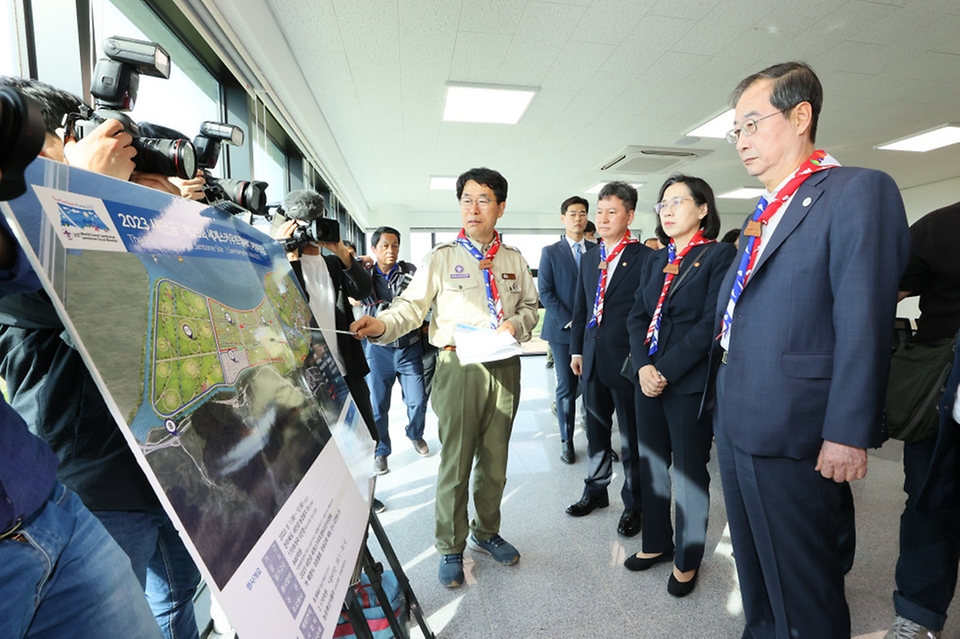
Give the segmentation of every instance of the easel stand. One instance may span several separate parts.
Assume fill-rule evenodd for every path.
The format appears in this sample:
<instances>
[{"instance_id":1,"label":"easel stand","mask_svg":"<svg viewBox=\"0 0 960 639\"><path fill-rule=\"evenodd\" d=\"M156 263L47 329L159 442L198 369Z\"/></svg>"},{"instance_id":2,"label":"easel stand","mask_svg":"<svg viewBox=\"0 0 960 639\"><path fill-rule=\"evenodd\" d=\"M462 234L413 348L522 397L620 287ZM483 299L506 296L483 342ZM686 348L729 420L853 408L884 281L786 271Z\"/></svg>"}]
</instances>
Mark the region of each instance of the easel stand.
<instances>
[{"instance_id":1,"label":"easel stand","mask_svg":"<svg viewBox=\"0 0 960 639\"><path fill-rule=\"evenodd\" d=\"M397 579L406 603L407 611L413 614L423 634L425 639L436 639L434 634L430 629L424 617L419 603L386 534L375 513L370 511L369 525L377 539L390 567ZM396 639L408 639L409 635L396 618L389 599L382 586L383 565L373 558L365 541L361 550L360 563L369 580L373 590ZM354 589L349 587L343 609L351 624L358 639L373 639L361 605L356 596Z\"/></svg>"}]
</instances>

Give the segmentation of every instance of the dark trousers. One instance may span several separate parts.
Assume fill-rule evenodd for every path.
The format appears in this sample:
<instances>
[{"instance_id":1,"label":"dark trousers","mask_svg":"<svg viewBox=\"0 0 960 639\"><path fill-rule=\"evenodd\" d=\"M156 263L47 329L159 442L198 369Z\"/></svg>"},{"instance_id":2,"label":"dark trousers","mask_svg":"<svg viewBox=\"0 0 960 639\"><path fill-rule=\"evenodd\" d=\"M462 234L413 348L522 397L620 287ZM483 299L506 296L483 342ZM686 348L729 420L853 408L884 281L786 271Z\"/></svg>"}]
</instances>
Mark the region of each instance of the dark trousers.
<instances>
[{"instance_id":1,"label":"dark trousers","mask_svg":"<svg viewBox=\"0 0 960 639\"><path fill-rule=\"evenodd\" d=\"M714 415L714 429L724 497L746 620L743 638L850 638L850 618L845 596L839 542L843 485L824 478L815 470L816 458L797 460L791 458L754 456L739 448L728 438L719 409ZM725 387L725 367L721 366L717 379L717 399L722 404Z\"/></svg>"},{"instance_id":2,"label":"dark trousers","mask_svg":"<svg viewBox=\"0 0 960 639\"><path fill-rule=\"evenodd\" d=\"M356 406L374 441L379 441L379 436L374 419L372 406L370 399L369 389L364 377L346 375L344 380L353 399Z\"/></svg>"},{"instance_id":3,"label":"dark trousers","mask_svg":"<svg viewBox=\"0 0 960 639\"><path fill-rule=\"evenodd\" d=\"M908 497L905 508L900 519L900 542L899 557L896 568L896 590L893 595L896 613L931 630L942 630L946 617L946 612L953 598L957 582L960 545L935 518L916 512L917 497L930 469L937 438L932 437L922 441L903 445L903 459L905 476L904 489Z\"/></svg>"},{"instance_id":4,"label":"dark trousers","mask_svg":"<svg viewBox=\"0 0 960 639\"><path fill-rule=\"evenodd\" d=\"M425 401L428 403L430 398L439 349L427 341L426 332L421 335L423 377Z\"/></svg>"},{"instance_id":5,"label":"dark trousers","mask_svg":"<svg viewBox=\"0 0 960 639\"><path fill-rule=\"evenodd\" d=\"M421 343L417 342L400 348L367 344L366 355L370 371L366 377L369 389L374 419L380 438L375 454L379 456L390 456L392 449L389 428L389 412L395 380L399 379L403 401L407 409L408 422L405 431L407 438L414 441L423 437L427 404L424 389Z\"/></svg>"},{"instance_id":6,"label":"dark trousers","mask_svg":"<svg viewBox=\"0 0 960 639\"><path fill-rule=\"evenodd\" d=\"M702 394L682 395L662 395L651 399L638 390L636 397L643 521L642 548L645 553L664 553L676 549L675 565L683 572L698 569L703 558L708 521L710 476L707 469L712 441L712 424L709 417L698 418ZM670 506L672 493L676 495L676 543L674 547L674 530L671 524ZM673 468L673 483L670 471L671 461Z\"/></svg>"},{"instance_id":7,"label":"dark trousers","mask_svg":"<svg viewBox=\"0 0 960 639\"><path fill-rule=\"evenodd\" d=\"M550 342L550 348L553 353L555 363L554 368L556 376L556 411L559 425L561 441L566 442L573 440L576 407L576 399L578 395L579 378L570 367L570 355L569 344L557 342Z\"/></svg>"},{"instance_id":8,"label":"dark trousers","mask_svg":"<svg viewBox=\"0 0 960 639\"><path fill-rule=\"evenodd\" d=\"M639 453L634 402L634 394L640 389L633 385L626 387L612 386L596 373L584 383L587 412L586 430L588 449L588 473L585 483L584 494L596 497L606 494L612 477L612 460L610 454L614 410L617 415L621 440L621 458L624 474L624 483L621 494L625 510L641 510L641 485L639 475Z\"/></svg>"}]
</instances>

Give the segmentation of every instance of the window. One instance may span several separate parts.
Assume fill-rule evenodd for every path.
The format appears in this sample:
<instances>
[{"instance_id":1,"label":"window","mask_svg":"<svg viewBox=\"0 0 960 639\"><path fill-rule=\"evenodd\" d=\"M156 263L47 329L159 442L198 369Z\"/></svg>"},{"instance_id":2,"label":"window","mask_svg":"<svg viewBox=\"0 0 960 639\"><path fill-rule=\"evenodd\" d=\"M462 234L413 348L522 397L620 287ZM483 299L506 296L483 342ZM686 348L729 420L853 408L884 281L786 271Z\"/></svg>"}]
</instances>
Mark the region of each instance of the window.
<instances>
[{"instance_id":1,"label":"window","mask_svg":"<svg viewBox=\"0 0 960 639\"><path fill-rule=\"evenodd\" d=\"M158 42L171 56L171 70L169 79L141 76L137 101L131 115L136 121L147 121L173 128L192 139L198 133L200 123L205 120L221 121L219 82L155 15L140 0L91 0L91 7L94 18L94 43L97 59L102 58L102 41L114 35Z\"/></svg>"}]
</instances>

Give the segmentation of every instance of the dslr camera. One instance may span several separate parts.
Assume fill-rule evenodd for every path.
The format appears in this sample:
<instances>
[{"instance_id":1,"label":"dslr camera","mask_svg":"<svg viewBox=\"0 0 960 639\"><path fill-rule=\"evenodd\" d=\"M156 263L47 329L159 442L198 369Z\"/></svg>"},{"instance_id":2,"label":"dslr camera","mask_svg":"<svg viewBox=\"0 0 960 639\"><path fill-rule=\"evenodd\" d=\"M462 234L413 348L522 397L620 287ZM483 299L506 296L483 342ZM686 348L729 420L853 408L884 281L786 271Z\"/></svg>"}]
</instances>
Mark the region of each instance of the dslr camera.
<instances>
[{"instance_id":1,"label":"dslr camera","mask_svg":"<svg viewBox=\"0 0 960 639\"><path fill-rule=\"evenodd\" d=\"M196 155L197 165L202 171L206 183L204 189L206 202L229 213L235 214L248 211L256 215L267 216L266 190L268 185L266 182L215 178L209 171L217 166L222 143L226 142L234 146L243 145L244 133L238 126L208 121L201 124L199 135L194 138L193 144Z\"/></svg>"},{"instance_id":2,"label":"dslr camera","mask_svg":"<svg viewBox=\"0 0 960 639\"><path fill-rule=\"evenodd\" d=\"M6 201L21 196L25 191L24 170L36 157L43 147L46 133L45 125L40 104L11 87L0 86L0 171L2 175L0 182L0 201Z\"/></svg>"},{"instance_id":3,"label":"dslr camera","mask_svg":"<svg viewBox=\"0 0 960 639\"><path fill-rule=\"evenodd\" d=\"M156 43L115 36L102 43L106 58L97 61L90 90L94 98L95 110L82 105L79 113L65 115L64 126L67 134L79 141L109 118L119 120L133 139L133 145L137 152L133 162L137 171L187 179L196 176L197 163L194 148L189 140L140 137L139 126L126 113L135 107L141 74L167 79L170 73L170 58L166 51Z\"/></svg>"}]
</instances>

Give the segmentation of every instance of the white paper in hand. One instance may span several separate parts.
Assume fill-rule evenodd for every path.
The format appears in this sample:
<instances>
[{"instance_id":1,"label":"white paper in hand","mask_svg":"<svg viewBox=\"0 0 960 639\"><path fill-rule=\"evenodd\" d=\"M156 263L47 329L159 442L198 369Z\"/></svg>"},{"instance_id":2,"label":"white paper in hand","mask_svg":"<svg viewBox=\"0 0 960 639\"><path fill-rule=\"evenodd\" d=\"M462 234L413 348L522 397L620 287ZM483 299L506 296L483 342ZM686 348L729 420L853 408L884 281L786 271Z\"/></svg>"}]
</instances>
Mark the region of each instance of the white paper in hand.
<instances>
[{"instance_id":1,"label":"white paper in hand","mask_svg":"<svg viewBox=\"0 0 960 639\"><path fill-rule=\"evenodd\" d=\"M462 364L481 363L502 360L522 353L522 347L508 331L497 332L492 329L475 327L459 324L454 328L454 337L458 358Z\"/></svg>"}]
</instances>

